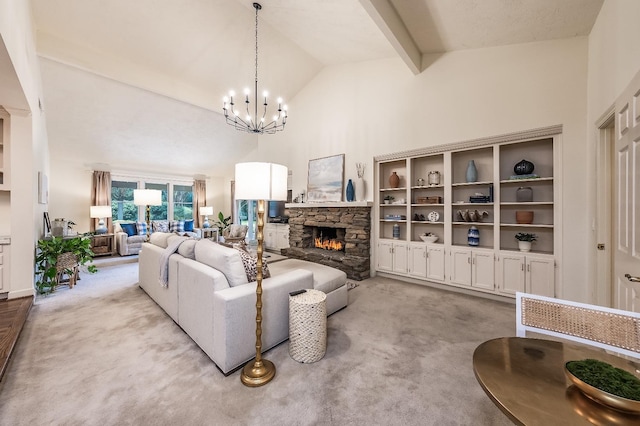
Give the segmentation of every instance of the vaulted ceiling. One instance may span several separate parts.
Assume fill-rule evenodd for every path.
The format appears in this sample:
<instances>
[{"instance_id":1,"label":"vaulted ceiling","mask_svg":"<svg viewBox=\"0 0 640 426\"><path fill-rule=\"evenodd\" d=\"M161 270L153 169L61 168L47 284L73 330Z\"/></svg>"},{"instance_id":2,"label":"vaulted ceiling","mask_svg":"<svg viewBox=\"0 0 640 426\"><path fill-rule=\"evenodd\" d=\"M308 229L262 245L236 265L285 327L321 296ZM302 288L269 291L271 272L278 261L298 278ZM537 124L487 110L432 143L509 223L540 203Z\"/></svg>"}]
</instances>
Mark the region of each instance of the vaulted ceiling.
<instances>
[{"instance_id":1,"label":"vaulted ceiling","mask_svg":"<svg viewBox=\"0 0 640 426\"><path fill-rule=\"evenodd\" d=\"M97 83L84 75L62 72L60 63L164 96L186 103L184 114L193 106L218 113L221 108L221 98L231 88L241 89L252 83L254 76L255 11L250 0L31 0L37 32L37 50L43 61L43 80L52 152L56 143L83 143L98 138L98 142L118 144L117 139L140 140L139 152L147 152L162 139L162 130L152 137L134 134L129 120L123 120L113 109L124 108L129 116L136 116L135 106L122 106L108 93L103 102L89 96L92 85L100 85L101 91L113 89L108 82ZM406 63L409 71L418 74L438 55L445 52L588 35L604 0L263 0L259 18L259 85L286 99L292 99L323 67L350 62L399 57ZM214 131L205 126L193 132L194 149L204 149L209 143L206 133ZM64 117L83 116L92 108L95 121L79 122L70 127ZM85 153L109 161L108 154L94 151ZM197 160L189 169L201 170L204 165ZM109 124L98 124L100 116L109 119ZM98 136L112 131L112 136Z\"/></svg>"}]
</instances>

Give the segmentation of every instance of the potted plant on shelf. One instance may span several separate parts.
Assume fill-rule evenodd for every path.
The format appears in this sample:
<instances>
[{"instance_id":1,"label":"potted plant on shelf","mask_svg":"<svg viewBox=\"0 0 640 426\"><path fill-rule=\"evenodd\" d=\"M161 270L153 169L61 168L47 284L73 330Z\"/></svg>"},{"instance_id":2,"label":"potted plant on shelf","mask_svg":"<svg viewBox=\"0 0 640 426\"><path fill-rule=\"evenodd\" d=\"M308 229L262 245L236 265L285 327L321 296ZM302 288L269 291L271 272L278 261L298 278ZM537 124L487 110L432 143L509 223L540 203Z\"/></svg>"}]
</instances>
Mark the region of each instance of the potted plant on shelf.
<instances>
[{"instance_id":1,"label":"potted plant on shelf","mask_svg":"<svg viewBox=\"0 0 640 426\"><path fill-rule=\"evenodd\" d=\"M525 252L530 252L532 243L537 240L537 235L532 233L524 233L520 232L515 235L516 240L518 240L518 246L520 251Z\"/></svg>"},{"instance_id":2,"label":"potted plant on shelf","mask_svg":"<svg viewBox=\"0 0 640 426\"><path fill-rule=\"evenodd\" d=\"M57 261L59 256L65 253L72 253L76 256L78 266L85 265L93 260L94 254L91 249L91 239L85 236L80 236L75 238L52 237L51 239L42 240L38 241L37 249L37 254L35 259L36 287L37 291L41 294L47 294L53 292L58 284L57 279L58 272L56 266ZM98 272L96 266L91 264L86 267L87 272L92 273Z\"/></svg>"},{"instance_id":3,"label":"potted plant on shelf","mask_svg":"<svg viewBox=\"0 0 640 426\"><path fill-rule=\"evenodd\" d=\"M394 199L394 197L390 195L388 195L384 197L384 204L391 204L391 203Z\"/></svg>"}]
</instances>

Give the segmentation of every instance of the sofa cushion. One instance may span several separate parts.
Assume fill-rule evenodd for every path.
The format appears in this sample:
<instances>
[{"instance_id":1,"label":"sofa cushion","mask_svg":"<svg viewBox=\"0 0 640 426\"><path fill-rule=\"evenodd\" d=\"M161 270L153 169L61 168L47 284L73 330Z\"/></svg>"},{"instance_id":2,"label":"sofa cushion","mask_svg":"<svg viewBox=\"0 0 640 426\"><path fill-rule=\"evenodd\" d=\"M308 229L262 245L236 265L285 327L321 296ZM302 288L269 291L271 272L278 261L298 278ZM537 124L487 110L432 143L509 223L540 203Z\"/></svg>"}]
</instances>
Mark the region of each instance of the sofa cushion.
<instances>
[{"instance_id":1,"label":"sofa cushion","mask_svg":"<svg viewBox=\"0 0 640 426\"><path fill-rule=\"evenodd\" d=\"M188 220L185 220L184 223L184 232L194 232L194 220L192 219Z\"/></svg>"},{"instance_id":2,"label":"sofa cushion","mask_svg":"<svg viewBox=\"0 0 640 426\"><path fill-rule=\"evenodd\" d=\"M195 260L212 267L218 270L224 274L230 286L232 287L248 283L247 278L242 260L238 252L234 249L222 246L207 239L197 240L195 248Z\"/></svg>"},{"instance_id":3,"label":"sofa cushion","mask_svg":"<svg viewBox=\"0 0 640 426\"><path fill-rule=\"evenodd\" d=\"M195 260L195 247L197 240L191 239L189 239L185 241L178 247L178 253L184 257L187 258Z\"/></svg>"},{"instance_id":4,"label":"sofa cushion","mask_svg":"<svg viewBox=\"0 0 640 426\"><path fill-rule=\"evenodd\" d=\"M131 236L138 235L137 227L135 223L121 223L120 226L123 232L124 232L128 235L126 236Z\"/></svg>"},{"instance_id":5,"label":"sofa cushion","mask_svg":"<svg viewBox=\"0 0 640 426\"><path fill-rule=\"evenodd\" d=\"M181 233L185 232L184 227L184 221L179 220L181 221L170 221L169 224L169 232L177 233Z\"/></svg>"},{"instance_id":6,"label":"sofa cushion","mask_svg":"<svg viewBox=\"0 0 640 426\"><path fill-rule=\"evenodd\" d=\"M236 246L235 250L236 249L240 255L244 266L247 277L248 282L253 282L257 281L257 257L254 257L242 248ZM269 278L270 274L267 263L264 258L262 262L263 266L263 279Z\"/></svg>"},{"instance_id":7,"label":"sofa cushion","mask_svg":"<svg viewBox=\"0 0 640 426\"><path fill-rule=\"evenodd\" d=\"M144 222L142 222L138 221L137 223L136 221L136 226L138 235L145 235L146 237L147 229L147 224Z\"/></svg>"},{"instance_id":8,"label":"sofa cushion","mask_svg":"<svg viewBox=\"0 0 640 426\"><path fill-rule=\"evenodd\" d=\"M149 242L155 245L160 247L165 248L168 246L168 238L175 235L167 232L153 232L155 233L151 234Z\"/></svg>"},{"instance_id":9,"label":"sofa cushion","mask_svg":"<svg viewBox=\"0 0 640 426\"><path fill-rule=\"evenodd\" d=\"M169 232L169 222L166 220L155 220L157 221L152 221L152 228L153 232L162 232L166 233Z\"/></svg>"}]
</instances>

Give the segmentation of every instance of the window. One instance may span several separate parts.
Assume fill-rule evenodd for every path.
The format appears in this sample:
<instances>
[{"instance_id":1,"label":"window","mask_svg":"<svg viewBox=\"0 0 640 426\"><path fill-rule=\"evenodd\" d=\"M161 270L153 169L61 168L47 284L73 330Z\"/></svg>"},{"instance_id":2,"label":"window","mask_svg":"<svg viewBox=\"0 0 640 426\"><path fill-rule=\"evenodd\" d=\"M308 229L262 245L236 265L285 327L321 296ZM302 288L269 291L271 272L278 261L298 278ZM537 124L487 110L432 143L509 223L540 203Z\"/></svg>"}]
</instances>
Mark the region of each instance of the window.
<instances>
[{"instance_id":1,"label":"window","mask_svg":"<svg viewBox=\"0 0 640 426\"><path fill-rule=\"evenodd\" d=\"M150 206L150 220L167 220L169 216L168 215L168 184L146 183L144 187L147 189L161 190L162 194L162 205L158 206Z\"/></svg>"},{"instance_id":2,"label":"window","mask_svg":"<svg viewBox=\"0 0 640 426\"><path fill-rule=\"evenodd\" d=\"M118 181L112 180L111 187L112 209L112 219L115 220L136 221L138 217L138 207L133 204L133 190L137 188L137 182Z\"/></svg>"},{"instance_id":3,"label":"window","mask_svg":"<svg viewBox=\"0 0 640 426\"><path fill-rule=\"evenodd\" d=\"M193 186L177 185L173 185L173 216L174 220L178 220L193 219Z\"/></svg>"}]
</instances>

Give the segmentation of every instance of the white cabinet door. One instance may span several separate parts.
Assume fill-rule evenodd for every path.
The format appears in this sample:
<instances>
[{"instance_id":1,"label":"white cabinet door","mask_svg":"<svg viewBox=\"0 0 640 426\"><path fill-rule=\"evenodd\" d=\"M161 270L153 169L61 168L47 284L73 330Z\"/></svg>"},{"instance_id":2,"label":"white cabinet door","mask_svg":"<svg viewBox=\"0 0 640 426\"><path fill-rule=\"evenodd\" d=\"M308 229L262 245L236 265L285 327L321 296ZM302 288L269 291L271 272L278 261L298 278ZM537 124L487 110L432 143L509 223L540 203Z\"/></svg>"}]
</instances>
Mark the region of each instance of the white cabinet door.
<instances>
[{"instance_id":1,"label":"white cabinet door","mask_svg":"<svg viewBox=\"0 0 640 426\"><path fill-rule=\"evenodd\" d=\"M450 254L450 259L451 263L450 266L450 280L452 283L471 286L471 252L469 249L459 248L452 248Z\"/></svg>"},{"instance_id":2,"label":"white cabinet door","mask_svg":"<svg viewBox=\"0 0 640 426\"><path fill-rule=\"evenodd\" d=\"M289 248L289 225L278 225L276 232L276 244L278 249Z\"/></svg>"},{"instance_id":3,"label":"white cabinet door","mask_svg":"<svg viewBox=\"0 0 640 426\"><path fill-rule=\"evenodd\" d=\"M427 246L420 244L422 245L411 245L409 248L409 274L413 276L422 277L427 278Z\"/></svg>"},{"instance_id":4,"label":"white cabinet door","mask_svg":"<svg viewBox=\"0 0 640 426\"><path fill-rule=\"evenodd\" d=\"M275 249L277 245L276 230L274 226L269 224L265 224L263 231L263 244L266 249Z\"/></svg>"},{"instance_id":5,"label":"white cabinet door","mask_svg":"<svg viewBox=\"0 0 640 426\"><path fill-rule=\"evenodd\" d=\"M407 273L408 269L408 245L405 243L393 243L393 271L400 273Z\"/></svg>"},{"instance_id":6,"label":"white cabinet door","mask_svg":"<svg viewBox=\"0 0 640 426\"><path fill-rule=\"evenodd\" d=\"M490 290L494 290L495 284L495 257L493 251L474 251L472 253L472 286L474 287L486 289Z\"/></svg>"},{"instance_id":7,"label":"white cabinet door","mask_svg":"<svg viewBox=\"0 0 640 426\"><path fill-rule=\"evenodd\" d=\"M445 251L443 245L427 245L427 278L432 280L445 281Z\"/></svg>"},{"instance_id":8,"label":"white cabinet door","mask_svg":"<svg viewBox=\"0 0 640 426\"><path fill-rule=\"evenodd\" d=\"M378 260L378 264L377 269L381 271L393 271L393 243L386 241L380 241L378 244L377 256Z\"/></svg>"},{"instance_id":9,"label":"white cabinet door","mask_svg":"<svg viewBox=\"0 0 640 426\"><path fill-rule=\"evenodd\" d=\"M553 257L526 256L526 275L527 291L533 294L551 297L555 297L555 263Z\"/></svg>"},{"instance_id":10,"label":"white cabinet door","mask_svg":"<svg viewBox=\"0 0 640 426\"><path fill-rule=\"evenodd\" d=\"M498 266L498 288L499 292L514 296L517 291L525 292L525 259L523 255L508 253L501 253L499 257Z\"/></svg>"}]
</instances>

